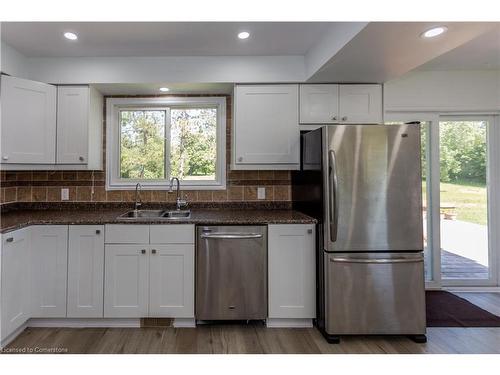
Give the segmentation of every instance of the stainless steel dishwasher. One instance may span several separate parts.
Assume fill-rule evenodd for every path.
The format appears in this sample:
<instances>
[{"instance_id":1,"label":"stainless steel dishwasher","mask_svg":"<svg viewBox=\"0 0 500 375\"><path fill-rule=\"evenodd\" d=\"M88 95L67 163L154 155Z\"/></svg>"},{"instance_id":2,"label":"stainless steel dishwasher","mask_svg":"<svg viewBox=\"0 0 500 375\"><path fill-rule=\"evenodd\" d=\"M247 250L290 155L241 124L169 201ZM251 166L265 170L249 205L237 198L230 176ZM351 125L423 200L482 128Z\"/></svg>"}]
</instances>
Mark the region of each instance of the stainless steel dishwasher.
<instances>
[{"instance_id":1,"label":"stainless steel dishwasher","mask_svg":"<svg viewBox=\"0 0 500 375\"><path fill-rule=\"evenodd\" d=\"M238 226L197 226L196 273L196 319L203 320L250 320L265 319L267 315L267 226Z\"/></svg>"}]
</instances>

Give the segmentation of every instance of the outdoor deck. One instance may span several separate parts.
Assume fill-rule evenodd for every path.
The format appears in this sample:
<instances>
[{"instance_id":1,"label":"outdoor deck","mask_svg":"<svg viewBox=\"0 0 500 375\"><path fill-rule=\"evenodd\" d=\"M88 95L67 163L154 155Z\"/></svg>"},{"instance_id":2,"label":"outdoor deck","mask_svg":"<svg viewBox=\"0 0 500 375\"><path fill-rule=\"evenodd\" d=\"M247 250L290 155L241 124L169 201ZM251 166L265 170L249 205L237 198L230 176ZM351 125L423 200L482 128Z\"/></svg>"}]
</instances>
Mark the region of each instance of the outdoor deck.
<instances>
[{"instance_id":1,"label":"outdoor deck","mask_svg":"<svg viewBox=\"0 0 500 375\"><path fill-rule=\"evenodd\" d=\"M442 250L441 260L442 278L445 279L488 279L488 268L485 266L471 259L446 251Z\"/></svg>"},{"instance_id":2,"label":"outdoor deck","mask_svg":"<svg viewBox=\"0 0 500 375\"><path fill-rule=\"evenodd\" d=\"M488 234L486 226L459 220L441 220L441 241L442 245L441 260L442 279L488 279Z\"/></svg>"}]
</instances>

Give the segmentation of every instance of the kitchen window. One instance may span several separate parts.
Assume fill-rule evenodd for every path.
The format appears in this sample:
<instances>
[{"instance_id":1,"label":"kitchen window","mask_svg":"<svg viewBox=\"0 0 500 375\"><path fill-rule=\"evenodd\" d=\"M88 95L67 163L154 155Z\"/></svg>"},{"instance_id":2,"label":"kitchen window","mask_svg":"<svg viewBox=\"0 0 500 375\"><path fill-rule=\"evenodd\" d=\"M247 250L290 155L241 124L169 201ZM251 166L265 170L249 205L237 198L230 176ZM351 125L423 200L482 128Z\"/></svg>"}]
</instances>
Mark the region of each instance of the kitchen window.
<instances>
[{"instance_id":1,"label":"kitchen window","mask_svg":"<svg viewBox=\"0 0 500 375\"><path fill-rule=\"evenodd\" d=\"M163 190L168 189L170 177L178 177L183 189L224 189L226 184L225 157L225 112L226 100L222 97L188 97L178 98L107 98L107 175L106 186L108 190L132 189L139 181L145 189Z\"/></svg>"}]
</instances>

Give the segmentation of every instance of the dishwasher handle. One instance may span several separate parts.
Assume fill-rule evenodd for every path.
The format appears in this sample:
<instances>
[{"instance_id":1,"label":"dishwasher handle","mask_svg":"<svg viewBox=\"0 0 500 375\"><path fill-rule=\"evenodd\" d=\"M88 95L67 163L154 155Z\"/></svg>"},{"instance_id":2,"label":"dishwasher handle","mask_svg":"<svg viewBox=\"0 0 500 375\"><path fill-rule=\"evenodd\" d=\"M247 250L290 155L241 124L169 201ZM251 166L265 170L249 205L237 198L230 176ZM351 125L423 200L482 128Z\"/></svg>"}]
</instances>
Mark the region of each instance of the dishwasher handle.
<instances>
[{"instance_id":1,"label":"dishwasher handle","mask_svg":"<svg viewBox=\"0 0 500 375\"><path fill-rule=\"evenodd\" d=\"M209 233L203 233L201 236L202 239L249 239L262 238L263 236L262 234L254 233L213 233L207 234Z\"/></svg>"}]
</instances>

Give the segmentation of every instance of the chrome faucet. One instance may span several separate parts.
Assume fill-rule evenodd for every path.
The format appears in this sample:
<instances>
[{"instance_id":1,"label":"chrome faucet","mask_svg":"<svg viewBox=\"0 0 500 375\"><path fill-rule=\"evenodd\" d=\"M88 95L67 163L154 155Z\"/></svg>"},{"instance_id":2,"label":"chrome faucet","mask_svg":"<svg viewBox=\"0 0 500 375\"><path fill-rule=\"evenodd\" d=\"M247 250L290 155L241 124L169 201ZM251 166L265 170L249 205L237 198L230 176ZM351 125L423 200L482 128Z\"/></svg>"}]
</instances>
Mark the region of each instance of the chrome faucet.
<instances>
[{"instance_id":1,"label":"chrome faucet","mask_svg":"<svg viewBox=\"0 0 500 375\"><path fill-rule=\"evenodd\" d=\"M187 206L187 201L183 199L181 199L179 195L180 193L180 183L178 178L176 177L172 177L170 181L170 183L169 192L173 192L173 184L175 179L177 185L176 190L176 209L179 210L182 208Z\"/></svg>"},{"instance_id":2,"label":"chrome faucet","mask_svg":"<svg viewBox=\"0 0 500 375\"><path fill-rule=\"evenodd\" d=\"M142 189L142 185L139 183L137 183L135 189L135 201L134 210L137 211L142 205L142 201L140 193L141 193Z\"/></svg>"}]
</instances>

